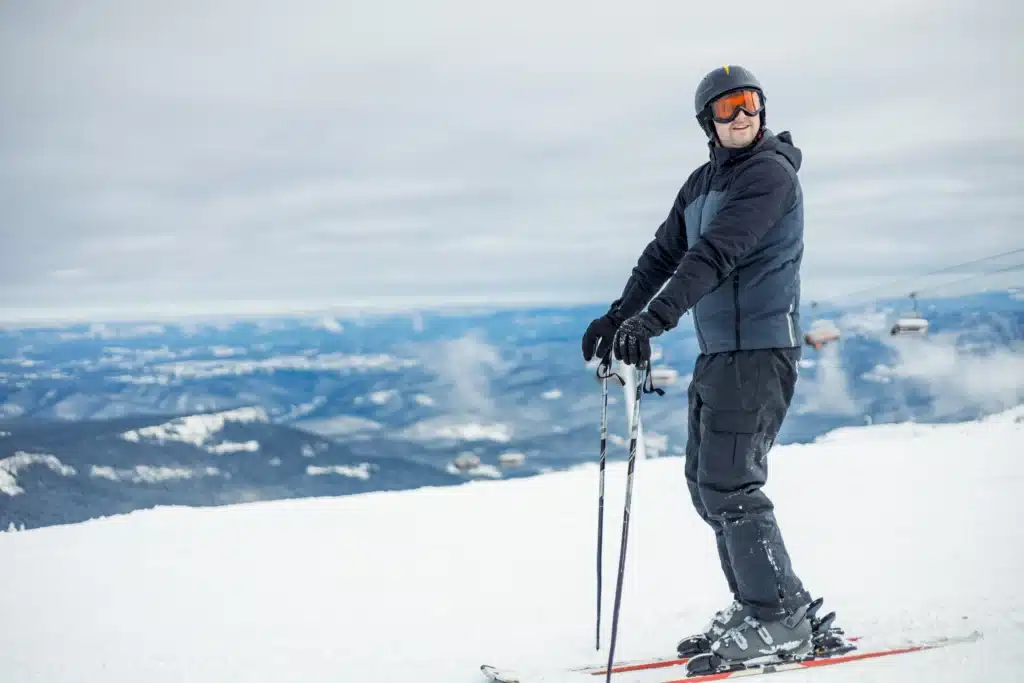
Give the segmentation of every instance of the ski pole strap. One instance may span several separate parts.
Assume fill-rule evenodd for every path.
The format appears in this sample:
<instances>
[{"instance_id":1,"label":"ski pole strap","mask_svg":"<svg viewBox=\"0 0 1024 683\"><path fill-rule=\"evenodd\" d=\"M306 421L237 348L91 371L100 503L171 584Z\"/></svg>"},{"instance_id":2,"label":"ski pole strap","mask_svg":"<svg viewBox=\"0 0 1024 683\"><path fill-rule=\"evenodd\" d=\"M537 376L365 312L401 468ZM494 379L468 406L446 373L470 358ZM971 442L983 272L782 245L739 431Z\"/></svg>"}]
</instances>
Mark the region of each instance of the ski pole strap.
<instances>
[{"instance_id":1,"label":"ski pole strap","mask_svg":"<svg viewBox=\"0 0 1024 683\"><path fill-rule=\"evenodd\" d=\"M654 386L650 365L646 363L643 371L645 374L642 379L643 393L656 393L660 396L664 395L664 390Z\"/></svg>"},{"instance_id":2,"label":"ski pole strap","mask_svg":"<svg viewBox=\"0 0 1024 683\"><path fill-rule=\"evenodd\" d=\"M610 353L603 358L597 368L596 375L599 380L609 379L613 378L617 380L621 386L625 386L625 381L621 376L616 373L611 371L611 355Z\"/></svg>"}]
</instances>

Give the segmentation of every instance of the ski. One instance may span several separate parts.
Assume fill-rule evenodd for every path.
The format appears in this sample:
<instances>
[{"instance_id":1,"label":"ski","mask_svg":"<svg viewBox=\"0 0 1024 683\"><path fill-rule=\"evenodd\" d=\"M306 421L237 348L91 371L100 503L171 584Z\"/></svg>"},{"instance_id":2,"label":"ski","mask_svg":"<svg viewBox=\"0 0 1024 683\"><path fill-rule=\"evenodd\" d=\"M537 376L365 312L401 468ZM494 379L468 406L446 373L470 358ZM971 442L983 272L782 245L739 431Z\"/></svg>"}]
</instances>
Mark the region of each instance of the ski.
<instances>
[{"instance_id":1,"label":"ski","mask_svg":"<svg viewBox=\"0 0 1024 683\"><path fill-rule=\"evenodd\" d=\"M678 666L682 666L689 661L691 657L658 657L643 659L620 661L613 664L611 671L614 674ZM569 670L575 672L598 676L606 674L608 669L606 664L573 668Z\"/></svg>"},{"instance_id":2,"label":"ski","mask_svg":"<svg viewBox=\"0 0 1024 683\"><path fill-rule=\"evenodd\" d=\"M885 647L834 654L812 654L777 662L755 665L726 665L709 673L686 674L657 681L657 683L695 683L777 673L794 670L834 665L920 651L958 644L973 642L983 638L979 630L962 636L948 636L916 640L893 647ZM611 669L611 674L619 674L687 666L690 661L704 660L711 655L698 655L690 658L666 657L618 662ZM481 669L484 676L495 683L539 683L544 680L539 676L532 678L528 675L521 675L517 672L484 664ZM552 673L579 675L579 681L588 680L590 676L607 675L607 666L586 666ZM850 641L861 640L853 636Z\"/></svg>"},{"instance_id":3,"label":"ski","mask_svg":"<svg viewBox=\"0 0 1024 683\"><path fill-rule=\"evenodd\" d=\"M958 644L974 642L982 638L980 630L961 636L946 636L914 641L898 646L871 649L835 655L817 655L813 654L786 659L771 663L749 665L737 664L723 664L710 673L687 674L682 677L662 681L659 683L693 683L770 674L796 670L835 665L901 654L916 652ZM715 655L701 655L692 658L687 667L700 663Z\"/></svg>"},{"instance_id":4,"label":"ski","mask_svg":"<svg viewBox=\"0 0 1024 683\"><path fill-rule=\"evenodd\" d=\"M614 664L611 671L614 674L680 666L687 664L692 657L667 656L642 659L620 661ZM595 676L607 674L607 666L603 664L583 666L569 669L573 672L589 674ZM853 636L844 639L851 643L857 642L859 637Z\"/></svg>"},{"instance_id":5,"label":"ski","mask_svg":"<svg viewBox=\"0 0 1024 683\"><path fill-rule=\"evenodd\" d=\"M690 657L654 657L641 659L619 661L614 664L611 670L611 674L619 674L631 672L651 670L685 665L689 661ZM498 683L529 683L529 677L523 677L519 674L510 670L499 669L489 665L484 665L480 668L489 679ZM580 666L561 670L561 673L568 673L581 675L582 681L582 675L599 676L607 674L608 670L606 664Z\"/></svg>"},{"instance_id":6,"label":"ski","mask_svg":"<svg viewBox=\"0 0 1024 683\"><path fill-rule=\"evenodd\" d=\"M819 597L810 604L807 614L812 623L814 652L817 656L843 654L855 648L854 643L860 639L856 636L850 637L845 636L843 630L833 625L836 617L835 611L818 618L817 613L823 605L823 599ZM611 673L615 674L685 665L691 658L708 652L707 636L702 633L680 640L680 649L676 656L647 658L649 659L617 662L612 665ZM591 665L571 669L571 671L604 676L608 671L607 665ZM690 648L683 650L682 643L688 643ZM700 639L704 641L704 645L698 647Z\"/></svg>"}]
</instances>

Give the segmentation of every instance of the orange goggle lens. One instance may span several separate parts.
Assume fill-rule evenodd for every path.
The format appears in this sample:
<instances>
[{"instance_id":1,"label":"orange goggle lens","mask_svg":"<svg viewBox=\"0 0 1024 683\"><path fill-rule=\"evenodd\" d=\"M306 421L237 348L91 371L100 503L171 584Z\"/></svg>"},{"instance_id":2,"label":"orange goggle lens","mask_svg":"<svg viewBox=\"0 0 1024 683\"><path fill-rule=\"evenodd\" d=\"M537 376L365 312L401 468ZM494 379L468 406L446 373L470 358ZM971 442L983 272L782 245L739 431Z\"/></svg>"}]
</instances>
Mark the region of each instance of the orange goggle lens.
<instances>
[{"instance_id":1,"label":"orange goggle lens","mask_svg":"<svg viewBox=\"0 0 1024 683\"><path fill-rule=\"evenodd\" d=\"M755 90L742 90L723 95L711 104L711 113L714 120L721 123L727 123L735 119L741 109L750 116L758 114L762 108L761 98Z\"/></svg>"}]
</instances>

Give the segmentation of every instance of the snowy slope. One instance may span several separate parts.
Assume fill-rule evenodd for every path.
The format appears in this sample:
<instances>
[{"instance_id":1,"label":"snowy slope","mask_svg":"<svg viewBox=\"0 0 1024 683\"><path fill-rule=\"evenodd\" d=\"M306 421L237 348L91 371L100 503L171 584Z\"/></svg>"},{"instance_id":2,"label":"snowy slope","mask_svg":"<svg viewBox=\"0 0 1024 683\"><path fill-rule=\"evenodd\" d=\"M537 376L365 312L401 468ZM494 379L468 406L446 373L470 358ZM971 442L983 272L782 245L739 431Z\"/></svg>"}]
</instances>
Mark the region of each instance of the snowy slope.
<instances>
[{"instance_id":1,"label":"snowy slope","mask_svg":"<svg viewBox=\"0 0 1024 683\"><path fill-rule=\"evenodd\" d=\"M0 599L0 679L8 683L294 681L305 683L477 683L481 662L526 668L601 660L593 649L597 467L584 467L534 478L325 499L292 500L203 509L163 508L79 524L0 534L0 563L6 576ZM798 572L849 632L896 638L916 634L985 632L979 643L826 669L773 675L766 682L1017 681L1024 679L1024 502L1019 491L1024 482L1024 406L980 422L937 426L903 425L843 429L814 444L777 447L769 488ZM727 598L710 534L689 507L679 458L638 462L618 654L625 658L670 653L678 637L699 627ZM625 473L623 462L608 467L605 634L610 618Z\"/></svg>"}]
</instances>

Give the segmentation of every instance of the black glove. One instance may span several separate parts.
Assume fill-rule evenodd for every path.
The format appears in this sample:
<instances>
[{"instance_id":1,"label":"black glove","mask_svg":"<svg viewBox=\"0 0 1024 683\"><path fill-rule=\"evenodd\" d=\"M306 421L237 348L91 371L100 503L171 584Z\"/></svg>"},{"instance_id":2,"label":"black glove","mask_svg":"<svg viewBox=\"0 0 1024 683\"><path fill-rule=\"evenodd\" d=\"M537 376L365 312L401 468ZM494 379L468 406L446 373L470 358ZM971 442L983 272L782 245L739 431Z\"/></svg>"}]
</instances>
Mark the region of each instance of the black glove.
<instances>
[{"instance_id":1,"label":"black glove","mask_svg":"<svg viewBox=\"0 0 1024 683\"><path fill-rule=\"evenodd\" d=\"M624 321L624 317L620 314L611 311L602 317L595 319L591 322L583 336L582 343L582 349L584 360L588 362L596 356L602 360L610 354L615 334Z\"/></svg>"},{"instance_id":2,"label":"black glove","mask_svg":"<svg viewBox=\"0 0 1024 683\"><path fill-rule=\"evenodd\" d=\"M650 361L652 353L650 339L660 335L666 330L666 325L652 313L644 311L626 320L619 328L615 338L614 347L614 355L616 359L621 361L628 365L637 365Z\"/></svg>"}]
</instances>

